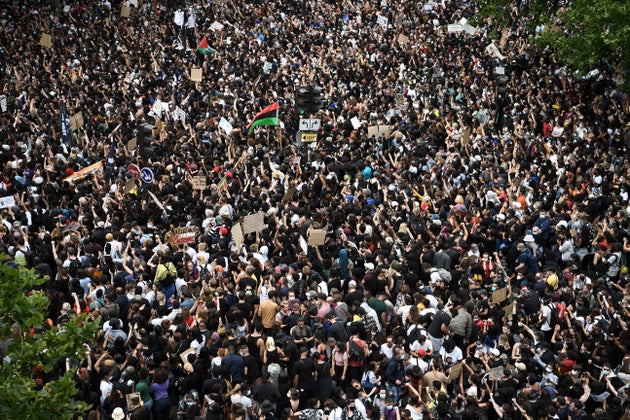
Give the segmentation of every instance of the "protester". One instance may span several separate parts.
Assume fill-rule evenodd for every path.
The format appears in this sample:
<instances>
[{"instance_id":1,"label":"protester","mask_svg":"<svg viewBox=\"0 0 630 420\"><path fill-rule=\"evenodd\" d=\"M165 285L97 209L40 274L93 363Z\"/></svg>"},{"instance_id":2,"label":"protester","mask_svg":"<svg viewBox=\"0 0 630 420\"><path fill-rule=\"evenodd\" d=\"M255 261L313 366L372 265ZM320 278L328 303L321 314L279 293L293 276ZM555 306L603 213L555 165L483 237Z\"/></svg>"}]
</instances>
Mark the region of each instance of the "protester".
<instances>
[{"instance_id":1,"label":"protester","mask_svg":"<svg viewBox=\"0 0 630 420\"><path fill-rule=\"evenodd\" d=\"M630 100L620 87L623 75L615 57L602 58L586 78L569 74L549 51L535 48L525 19L517 18L493 43L489 35L499 29L489 20L470 25L478 7L472 2L238 3L220 0L212 2L4 2L0 8L3 63L0 129L3 133L0 226L0 248L8 263L22 261L50 279L42 286L50 298L46 325L65 333L65 323L85 312L102 327L88 344L93 357L78 362L77 395L98 395L90 407L103 417L186 418L198 412L205 418L281 418L291 411L301 417L361 418L530 417L628 416L630 287L628 279ZM300 119L313 116L321 122L315 143L296 142ZM295 97L300 86L321 86L324 96L311 110ZM193 80L192 69L201 69L202 81ZM258 114L272 104L275 113ZM13 37L22 29L29 37Z\"/></svg>"}]
</instances>

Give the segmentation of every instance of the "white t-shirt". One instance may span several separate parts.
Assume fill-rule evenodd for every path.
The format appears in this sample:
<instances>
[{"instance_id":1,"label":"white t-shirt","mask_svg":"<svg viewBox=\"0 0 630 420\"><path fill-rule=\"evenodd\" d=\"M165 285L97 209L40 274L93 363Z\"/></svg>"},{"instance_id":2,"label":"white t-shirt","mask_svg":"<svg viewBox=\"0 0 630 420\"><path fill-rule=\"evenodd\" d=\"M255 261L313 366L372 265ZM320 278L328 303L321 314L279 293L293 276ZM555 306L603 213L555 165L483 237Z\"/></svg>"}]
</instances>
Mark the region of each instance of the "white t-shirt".
<instances>
[{"instance_id":1,"label":"white t-shirt","mask_svg":"<svg viewBox=\"0 0 630 420\"><path fill-rule=\"evenodd\" d=\"M446 365L451 366L457 363L463 359L463 355L462 351L459 347L455 346L451 352L447 352L445 348L441 346L439 353L442 359L442 362Z\"/></svg>"}]
</instances>

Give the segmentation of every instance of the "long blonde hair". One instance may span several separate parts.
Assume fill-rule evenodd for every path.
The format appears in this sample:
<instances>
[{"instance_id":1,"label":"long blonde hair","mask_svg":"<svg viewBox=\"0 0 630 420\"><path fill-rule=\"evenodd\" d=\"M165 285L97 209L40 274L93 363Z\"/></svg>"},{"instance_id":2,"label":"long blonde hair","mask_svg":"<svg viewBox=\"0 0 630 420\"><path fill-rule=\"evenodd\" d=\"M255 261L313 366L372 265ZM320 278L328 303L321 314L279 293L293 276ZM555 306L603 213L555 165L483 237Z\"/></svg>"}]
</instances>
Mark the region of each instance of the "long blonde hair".
<instances>
[{"instance_id":1,"label":"long blonde hair","mask_svg":"<svg viewBox=\"0 0 630 420\"><path fill-rule=\"evenodd\" d=\"M275 341L273 337L269 337L266 339L265 346L267 351L271 351L275 349L276 345L275 346Z\"/></svg>"}]
</instances>

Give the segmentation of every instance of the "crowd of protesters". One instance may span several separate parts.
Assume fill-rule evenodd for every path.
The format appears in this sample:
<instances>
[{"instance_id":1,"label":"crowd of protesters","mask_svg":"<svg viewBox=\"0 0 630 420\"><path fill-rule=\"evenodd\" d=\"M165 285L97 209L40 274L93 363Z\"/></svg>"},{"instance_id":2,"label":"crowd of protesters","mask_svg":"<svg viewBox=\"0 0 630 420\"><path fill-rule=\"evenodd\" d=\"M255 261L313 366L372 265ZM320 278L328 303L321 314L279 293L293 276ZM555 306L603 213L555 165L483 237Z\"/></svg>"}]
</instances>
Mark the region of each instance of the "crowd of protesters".
<instances>
[{"instance_id":1,"label":"crowd of protesters","mask_svg":"<svg viewBox=\"0 0 630 420\"><path fill-rule=\"evenodd\" d=\"M489 21L478 22L476 34L449 32L446 25L477 16L475 2L323 1L215 2L131 2L129 17L122 17L120 2L5 2L0 5L3 108L0 195L14 200L1 210L0 247L8 262L20 259L50 280L43 286L50 299L46 325L59 329L76 314L88 313L100 330L85 346L85 357L69 360L66 368L76 370L77 398L91 405L84 418L119 419L470 419L483 418L546 419L629 418L630 348L630 285L628 280L630 101L619 88L623 75L612 58L603 58L587 77L574 77L555 61L553 52L532 47L526 19L515 5L511 13L512 27L491 39L497 28ZM318 140L310 145L294 144L300 111L294 107L296 86L321 86L325 92ZM258 111L278 100L281 126L258 128L249 136L245 127ZM246 216L262 212L264 225L251 234L233 235ZM70 115L83 114L71 137L59 128L62 102ZM130 163L153 170L155 181L131 183ZM194 242L175 243L173 228L194 227ZM196 48L205 34L215 52L203 56ZM104 159L104 168L82 177L72 176ZM325 230L324 245L312 245L311 233ZM192 67L203 69L203 81L191 81ZM146 123L158 127L148 135L139 128ZM50 35L51 45L39 45L43 34ZM222 117L233 130L218 127ZM202 176L206 187L192 186ZM37 372L40 386L46 373Z\"/></svg>"}]
</instances>

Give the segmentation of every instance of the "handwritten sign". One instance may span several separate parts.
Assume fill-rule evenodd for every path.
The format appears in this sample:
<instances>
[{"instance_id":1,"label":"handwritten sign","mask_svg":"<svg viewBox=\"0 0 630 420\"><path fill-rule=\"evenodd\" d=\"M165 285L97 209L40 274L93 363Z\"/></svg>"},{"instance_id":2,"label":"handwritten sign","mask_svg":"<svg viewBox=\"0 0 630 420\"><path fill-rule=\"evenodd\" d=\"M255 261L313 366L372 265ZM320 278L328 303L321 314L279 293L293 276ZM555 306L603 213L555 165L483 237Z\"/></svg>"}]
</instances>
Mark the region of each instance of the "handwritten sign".
<instances>
[{"instance_id":1,"label":"handwritten sign","mask_svg":"<svg viewBox=\"0 0 630 420\"><path fill-rule=\"evenodd\" d=\"M264 220L264 212L257 212L259 213L252 214L244 217L242 226L243 228L243 233L246 234L262 231L265 227Z\"/></svg>"},{"instance_id":2,"label":"handwritten sign","mask_svg":"<svg viewBox=\"0 0 630 420\"><path fill-rule=\"evenodd\" d=\"M313 246L317 246L324 245L326 236L326 230L324 229L312 229L309 231L308 240L308 245Z\"/></svg>"},{"instance_id":3,"label":"handwritten sign","mask_svg":"<svg viewBox=\"0 0 630 420\"><path fill-rule=\"evenodd\" d=\"M224 25L221 23L217 21L214 21L210 26L211 31L220 32L224 29Z\"/></svg>"},{"instance_id":4,"label":"handwritten sign","mask_svg":"<svg viewBox=\"0 0 630 420\"><path fill-rule=\"evenodd\" d=\"M503 376L503 369L505 369L501 366L497 367L495 367L490 369L487 374L488 380L492 381L496 380L500 380Z\"/></svg>"},{"instance_id":5,"label":"handwritten sign","mask_svg":"<svg viewBox=\"0 0 630 420\"><path fill-rule=\"evenodd\" d=\"M205 190L206 186L206 177L204 176L196 176L192 178L192 185L194 190Z\"/></svg>"},{"instance_id":6,"label":"handwritten sign","mask_svg":"<svg viewBox=\"0 0 630 420\"><path fill-rule=\"evenodd\" d=\"M203 74L202 69L198 68L194 68L192 69L191 70L191 80L195 82L201 82L203 77Z\"/></svg>"},{"instance_id":7,"label":"handwritten sign","mask_svg":"<svg viewBox=\"0 0 630 420\"><path fill-rule=\"evenodd\" d=\"M173 228L172 232L172 244L176 245L195 242L195 239L197 231L197 227L193 226L188 227Z\"/></svg>"},{"instance_id":8,"label":"handwritten sign","mask_svg":"<svg viewBox=\"0 0 630 420\"><path fill-rule=\"evenodd\" d=\"M377 23L382 26L385 27L387 27L388 23L388 18L382 15L379 15L377 18Z\"/></svg>"},{"instance_id":9,"label":"handwritten sign","mask_svg":"<svg viewBox=\"0 0 630 420\"><path fill-rule=\"evenodd\" d=\"M219 183L217 185L217 189L220 194L225 194L225 193L227 190L227 178L225 177L223 177Z\"/></svg>"},{"instance_id":10,"label":"handwritten sign","mask_svg":"<svg viewBox=\"0 0 630 420\"><path fill-rule=\"evenodd\" d=\"M495 291L492 295L492 302L496 304L499 304L506 300L507 296L507 288L503 288Z\"/></svg>"},{"instance_id":11,"label":"handwritten sign","mask_svg":"<svg viewBox=\"0 0 630 420\"><path fill-rule=\"evenodd\" d=\"M131 7L127 6L122 6L121 11L121 12L120 16L126 18L130 17Z\"/></svg>"},{"instance_id":12,"label":"handwritten sign","mask_svg":"<svg viewBox=\"0 0 630 420\"><path fill-rule=\"evenodd\" d=\"M458 33L463 31L464 29L463 25L459 24L449 24L448 26L447 24L447 29L448 33Z\"/></svg>"},{"instance_id":13,"label":"handwritten sign","mask_svg":"<svg viewBox=\"0 0 630 420\"><path fill-rule=\"evenodd\" d=\"M80 181L84 179L93 173L97 173L96 174L98 178L102 178L103 174L104 159L100 161L95 163L87 167L82 169L67 177L63 179L63 183L64 182L72 183Z\"/></svg>"},{"instance_id":14,"label":"handwritten sign","mask_svg":"<svg viewBox=\"0 0 630 420\"><path fill-rule=\"evenodd\" d=\"M0 209L2 209L12 207L16 205L15 198L12 196L3 196L5 197L0 197Z\"/></svg>"}]
</instances>

